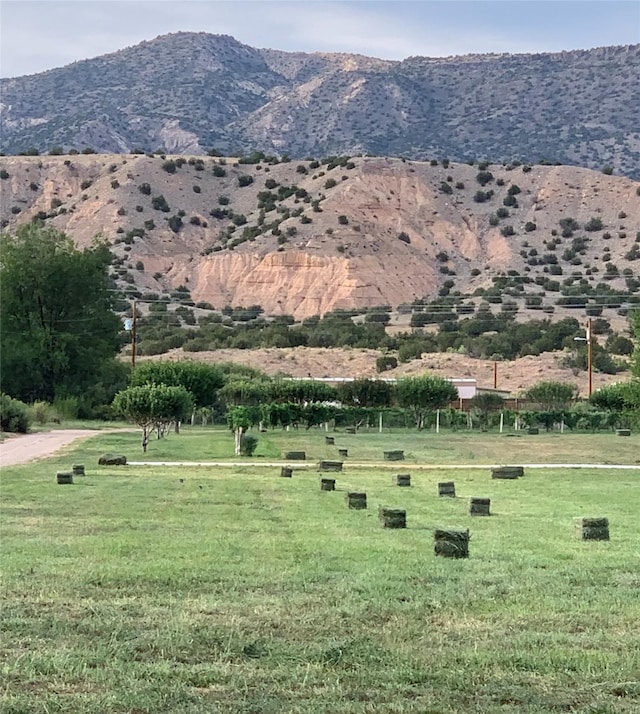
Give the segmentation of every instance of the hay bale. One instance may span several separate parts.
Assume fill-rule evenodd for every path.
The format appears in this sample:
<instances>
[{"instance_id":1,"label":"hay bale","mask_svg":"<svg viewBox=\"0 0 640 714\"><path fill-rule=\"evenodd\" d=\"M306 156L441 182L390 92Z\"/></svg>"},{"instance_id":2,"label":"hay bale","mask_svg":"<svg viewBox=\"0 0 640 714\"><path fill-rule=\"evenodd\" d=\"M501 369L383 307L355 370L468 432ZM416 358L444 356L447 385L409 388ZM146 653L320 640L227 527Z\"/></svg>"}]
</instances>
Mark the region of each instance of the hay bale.
<instances>
[{"instance_id":1,"label":"hay bale","mask_svg":"<svg viewBox=\"0 0 640 714\"><path fill-rule=\"evenodd\" d=\"M411 487L411 474L396 474L396 485L400 487Z\"/></svg>"},{"instance_id":2,"label":"hay bale","mask_svg":"<svg viewBox=\"0 0 640 714\"><path fill-rule=\"evenodd\" d=\"M287 478L291 478L293 474L293 469L290 467L281 467L281 471L280 476L283 477Z\"/></svg>"},{"instance_id":3,"label":"hay bale","mask_svg":"<svg viewBox=\"0 0 640 714\"><path fill-rule=\"evenodd\" d=\"M631 430L626 428L621 428L616 430L616 435L618 436L622 436L626 437L631 436Z\"/></svg>"},{"instance_id":4,"label":"hay bale","mask_svg":"<svg viewBox=\"0 0 640 714\"><path fill-rule=\"evenodd\" d=\"M306 452L302 451L288 451L290 452L285 452L284 457L287 460L306 460Z\"/></svg>"},{"instance_id":5,"label":"hay bale","mask_svg":"<svg viewBox=\"0 0 640 714\"><path fill-rule=\"evenodd\" d=\"M443 557L454 558L467 558L469 555L469 530L459 531L436 529L434 533L434 550L435 554Z\"/></svg>"},{"instance_id":6,"label":"hay bale","mask_svg":"<svg viewBox=\"0 0 640 714\"><path fill-rule=\"evenodd\" d=\"M349 509L361 510L367 508L367 497L366 493L360 492L349 492L346 494L346 498L347 504Z\"/></svg>"},{"instance_id":7,"label":"hay bale","mask_svg":"<svg viewBox=\"0 0 640 714\"><path fill-rule=\"evenodd\" d=\"M348 449L338 449L338 455L342 458L347 458L348 456Z\"/></svg>"},{"instance_id":8,"label":"hay bale","mask_svg":"<svg viewBox=\"0 0 640 714\"><path fill-rule=\"evenodd\" d=\"M350 434L356 434L356 427L351 426L347 426L346 428L345 426L345 433Z\"/></svg>"},{"instance_id":9,"label":"hay bale","mask_svg":"<svg viewBox=\"0 0 640 714\"><path fill-rule=\"evenodd\" d=\"M73 484L73 472L57 472L57 484Z\"/></svg>"},{"instance_id":10,"label":"hay bale","mask_svg":"<svg viewBox=\"0 0 640 714\"><path fill-rule=\"evenodd\" d=\"M475 516L490 516L490 498L470 498L470 515Z\"/></svg>"},{"instance_id":11,"label":"hay bale","mask_svg":"<svg viewBox=\"0 0 640 714\"><path fill-rule=\"evenodd\" d=\"M538 435L539 433L539 428L537 427L529 427L527 430L527 435Z\"/></svg>"},{"instance_id":12,"label":"hay bale","mask_svg":"<svg viewBox=\"0 0 640 714\"><path fill-rule=\"evenodd\" d=\"M72 466L72 472L74 476L83 477L87 474L85 474L85 469L84 465L80 464L76 464Z\"/></svg>"},{"instance_id":13,"label":"hay bale","mask_svg":"<svg viewBox=\"0 0 640 714\"><path fill-rule=\"evenodd\" d=\"M492 479L515 479L524 476L524 468L521 466L501 466L497 467L492 467L491 471Z\"/></svg>"},{"instance_id":14,"label":"hay bale","mask_svg":"<svg viewBox=\"0 0 640 714\"><path fill-rule=\"evenodd\" d=\"M319 463L318 470L321 471L325 471L338 472L342 471L343 463L338 461L321 460Z\"/></svg>"},{"instance_id":15,"label":"hay bale","mask_svg":"<svg viewBox=\"0 0 640 714\"><path fill-rule=\"evenodd\" d=\"M334 445L335 443L335 438L331 436L325 436L325 445Z\"/></svg>"},{"instance_id":16,"label":"hay bale","mask_svg":"<svg viewBox=\"0 0 640 714\"><path fill-rule=\"evenodd\" d=\"M107 453L100 456L98 462L99 465L106 465L110 466L121 465L126 465L127 461L126 456L109 453Z\"/></svg>"},{"instance_id":17,"label":"hay bale","mask_svg":"<svg viewBox=\"0 0 640 714\"><path fill-rule=\"evenodd\" d=\"M384 451L383 456L384 460L395 461L400 460L404 460L404 451L400 450L392 450L390 451Z\"/></svg>"},{"instance_id":18,"label":"hay bale","mask_svg":"<svg viewBox=\"0 0 640 714\"><path fill-rule=\"evenodd\" d=\"M455 482L439 482L438 485L438 493L440 497L451 497L455 498L456 495L455 490Z\"/></svg>"},{"instance_id":19,"label":"hay bale","mask_svg":"<svg viewBox=\"0 0 640 714\"><path fill-rule=\"evenodd\" d=\"M384 528L390 528L395 529L402 528L406 528L406 511L401 509L396 509L384 507L380 507L379 512L379 518Z\"/></svg>"},{"instance_id":20,"label":"hay bale","mask_svg":"<svg viewBox=\"0 0 640 714\"><path fill-rule=\"evenodd\" d=\"M335 484L336 480L328 478L322 478L320 482L320 486L322 491L335 491Z\"/></svg>"},{"instance_id":21,"label":"hay bale","mask_svg":"<svg viewBox=\"0 0 640 714\"><path fill-rule=\"evenodd\" d=\"M576 528L577 536L582 540L609 540L609 523L608 518L580 518L576 524Z\"/></svg>"}]
</instances>

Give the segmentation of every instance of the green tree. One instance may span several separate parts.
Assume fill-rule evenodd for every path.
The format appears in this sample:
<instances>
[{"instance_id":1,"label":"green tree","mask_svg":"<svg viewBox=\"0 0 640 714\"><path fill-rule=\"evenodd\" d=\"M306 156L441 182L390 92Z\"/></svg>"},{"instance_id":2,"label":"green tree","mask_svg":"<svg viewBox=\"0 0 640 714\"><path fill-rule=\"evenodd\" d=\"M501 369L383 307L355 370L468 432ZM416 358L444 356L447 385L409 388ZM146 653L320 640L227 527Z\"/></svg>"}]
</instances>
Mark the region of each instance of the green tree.
<instances>
[{"instance_id":1,"label":"green tree","mask_svg":"<svg viewBox=\"0 0 640 714\"><path fill-rule=\"evenodd\" d=\"M488 424L490 412L498 411L504 407L504 398L499 394L491 392L480 392L472 400L473 407L479 411L481 424L486 427Z\"/></svg>"},{"instance_id":2,"label":"green tree","mask_svg":"<svg viewBox=\"0 0 640 714\"><path fill-rule=\"evenodd\" d=\"M139 364L131 374L130 382L131 386L140 386L146 384L161 384L184 387L192 396L196 407L212 406L217 398L217 393L224 383L224 378L222 372L214 366L199 362L185 360L178 362L171 362L167 361L159 362L150 360Z\"/></svg>"},{"instance_id":3,"label":"green tree","mask_svg":"<svg viewBox=\"0 0 640 714\"><path fill-rule=\"evenodd\" d=\"M399 405L410 410L413 414L416 427L421 430L424 426L426 415L430 412L447 406L458 398L458 392L454 385L446 379L433 375L424 375L416 377L409 377L399 380L396 385L396 394Z\"/></svg>"},{"instance_id":4,"label":"green tree","mask_svg":"<svg viewBox=\"0 0 640 714\"><path fill-rule=\"evenodd\" d=\"M105 243L98 242L80 251L64 233L37 222L19 227L15 234L0 233L0 318L2 329L0 372L3 391L26 402L37 400L52 401L57 397L76 397L84 402L90 401L98 386L104 391L104 372L119 373L111 368L120 343L121 320L113 313L107 271L112 258Z\"/></svg>"},{"instance_id":5,"label":"green tree","mask_svg":"<svg viewBox=\"0 0 640 714\"><path fill-rule=\"evenodd\" d=\"M191 395L184 387L161 384L147 384L139 386L131 387L116 394L113 403L114 410L142 428L143 432L142 443L143 452L146 452L150 434L153 429L161 430L171 423L185 418L193 410L193 400Z\"/></svg>"},{"instance_id":6,"label":"green tree","mask_svg":"<svg viewBox=\"0 0 640 714\"><path fill-rule=\"evenodd\" d=\"M574 384L567 383L556 381L542 381L530 388L525 394L527 399L538 404L543 411L561 410L566 408L577 398L578 392L578 387Z\"/></svg>"},{"instance_id":7,"label":"green tree","mask_svg":"<svg viewBox=\"0 0 640 714\"><path fill-rule=\"evenodd\" d=\"M394 390L392 384L383 380L358 379L351 382L346 382L341 385L339 391L341 400L345 405L371 407L386 407L391 405L394 394Z\"/></svg>"}]
</instances>

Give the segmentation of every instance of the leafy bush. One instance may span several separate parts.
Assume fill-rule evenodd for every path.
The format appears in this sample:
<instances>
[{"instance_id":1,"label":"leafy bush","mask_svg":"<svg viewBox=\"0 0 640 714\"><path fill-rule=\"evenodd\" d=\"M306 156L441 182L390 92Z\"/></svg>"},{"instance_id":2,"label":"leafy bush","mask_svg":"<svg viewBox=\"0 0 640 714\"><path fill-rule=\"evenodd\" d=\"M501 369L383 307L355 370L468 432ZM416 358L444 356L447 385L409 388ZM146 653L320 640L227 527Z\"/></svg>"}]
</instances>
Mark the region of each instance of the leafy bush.
<instances>
[{"instance_id":1,"label":"leafy bush","mask_svg":"<svg viewBox=\"0 0 640 714\"><path fill-rule=\"evenodd\" d=\"M159 210L163 212L169 212L170 208L166 200L163 195L159 195L152 198L152 206L155 210Z\"/></svg>"},{"instance_id":2,"label":"leafy bush","mask_svg":"<svg viewBox=\"0 0 640 714\"><path fill-rule=\"evenodd\" d=\"M27 433L30 426L30 422L28 412L28 408L26 404L5 394L0 394L0 430L5 432L18 433Z\"/></svg>"},{"instance_id":3,"label":"leafy bush","mask_svg":"<svg viewBox=\"0 0 640 714\"><path fill-rule=\"evenodd\" d=\"M255 451L257 447L258 442L258 438L254 435L246 433L242 435L240 445L240 455L245 456L252 456Z\"/></svg>"},{"instance_id":4,"label":"leafy bush","mask_svg":"<svg viewBox=\"0 0 640 714\"><path fill-rule=\"evenodd\" d=\"M490 182L495 178L491 172L482 170L476 176L476 180L481 186L485 186L485 185Z\"/></svg>"},{"instance_id":5,"label":"leafy bush","mask_svg":"<svg viewBox=\"0 0 640 714\"><path fill-rule=\"evenodd\" d=\"M398 361L396 357L389 355L382 355L376 359L376 372L379 373L392 369L396 368L398 364Z\"/></svg>"}]
</instances>

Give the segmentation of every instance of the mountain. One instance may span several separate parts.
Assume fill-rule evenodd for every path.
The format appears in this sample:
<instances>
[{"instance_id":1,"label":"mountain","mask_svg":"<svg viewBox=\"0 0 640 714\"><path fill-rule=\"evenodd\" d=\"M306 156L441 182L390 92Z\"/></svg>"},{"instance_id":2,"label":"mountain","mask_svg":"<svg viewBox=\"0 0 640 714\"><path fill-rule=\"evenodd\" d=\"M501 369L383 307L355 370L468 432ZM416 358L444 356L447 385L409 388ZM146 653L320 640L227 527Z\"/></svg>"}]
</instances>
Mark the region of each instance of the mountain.
<instances>
[{"instance_id":1,"label":"mountain","mask_svg":"<svg viewBox=\"0 0 640 714\"><path fill-rule=\"evenodd\" d=\"M576 167L510 164L475 164L373 157L343 157L289 161L255 154L239 159L191 156L78 154L74 155L0 157L0 216L2 229L14 230L19 224L37 218L70 234L79 245L86 245L98 234L111 243L116 281L129 294L170 294L178 288L190 292L192 299L218 307L260 304L269 315L290 314L299 319L339 309L351 310L384 305L399 306L446 298L461 312L465 305L516 303L524 316L569 312L575 316L613 314L640 298L640 182Z\"/></svg>"},{"instance_id":2,"label":"mountain","mask_svg":"<svg viewBox=\"0 0 640 714\"><path fill-rule=\"evenodd\" d=\"M296 157L365 154L400 156L417 160L447 157L454 162L485 158L492 161L557 162L599 169L609 165L617 173L640 179L640 136L637 79L640 74L640 45L536 55L476 55L442 58L411 57L403 61L387 61L351 54L293 53L248 47L230 37L200 33L175 33L110 54L35 75L0 80L0 151L11 154L34 150L45 152L55 146L123 153L137 148L198 155L214 148L224 154L257 150Z\"/></svg>"}]
</instances>

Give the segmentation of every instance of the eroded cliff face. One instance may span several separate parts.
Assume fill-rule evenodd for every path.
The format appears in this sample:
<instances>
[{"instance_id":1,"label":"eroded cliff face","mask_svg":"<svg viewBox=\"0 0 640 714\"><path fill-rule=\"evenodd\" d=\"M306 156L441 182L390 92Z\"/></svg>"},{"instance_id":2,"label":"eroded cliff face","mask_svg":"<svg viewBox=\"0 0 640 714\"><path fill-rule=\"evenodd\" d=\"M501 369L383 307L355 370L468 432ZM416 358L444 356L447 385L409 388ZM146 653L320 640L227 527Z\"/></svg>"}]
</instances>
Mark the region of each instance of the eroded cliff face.
<instances>
[{"instance_id":1,"label":"eroded cliff face","mask_svg":"<svg viewBox=\"0 0 640 714\"><path fill-rule=\"evenodd\" d=\"M483 189L492 195L478 203L478 166L403 161L389 158L355 157L347 164L334 167L310 161L254 166L228 159L119 155L74 155L70 156L0 157L0 216L3 228L10 231L35 218L69 234L81 248L99 236L110 242L114 258L113 274L121 288L165 295L180 285L187 287L194 301L205 301L216 307L260 304L268 315L292 314L297 320L339 309L354 309L399 304L456 290L465 295L492 285L492 278L505 271L535 279L552 258L573 272L563 253L571 247L572 237L561 238L561 220L571 217L582 227L594 218L601 219L602 230L587 232L583 264L597 267L605 253L611 263L620 265L620 277L611 277L610 286L625 288L623 267L635 268L633 248L640 226L638 184L628 179L568 166L489 167L494 178ZM251 176L250 185L240 185L240 177ZM163 197L166 211L156 204Z\"/></svg>"},{"instance_id":2,"label":"eroded cliff face","mask_svg":"<svg viewBox=\"0 0 640 714\"><path fill-rule=\"evenodd\" d=\"M193 299L207 301L215 305L237 305L260 304L272 314L290 314L299 319L338 309L351 309L367 305L372 306L410 301L436 288L438 281L433 265L411 261L405 261L395 256L368 255L351 258L311 255L301 251L286 251L263 255L243 253L211 256L201 261L189 271L183 269L178 277L187 278Z\"/></svg>"}]
</instances>

